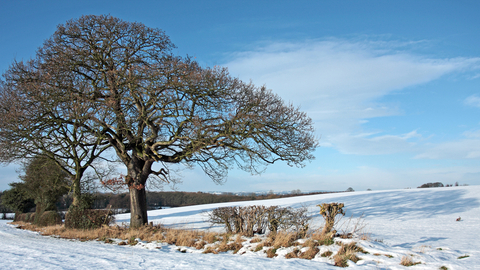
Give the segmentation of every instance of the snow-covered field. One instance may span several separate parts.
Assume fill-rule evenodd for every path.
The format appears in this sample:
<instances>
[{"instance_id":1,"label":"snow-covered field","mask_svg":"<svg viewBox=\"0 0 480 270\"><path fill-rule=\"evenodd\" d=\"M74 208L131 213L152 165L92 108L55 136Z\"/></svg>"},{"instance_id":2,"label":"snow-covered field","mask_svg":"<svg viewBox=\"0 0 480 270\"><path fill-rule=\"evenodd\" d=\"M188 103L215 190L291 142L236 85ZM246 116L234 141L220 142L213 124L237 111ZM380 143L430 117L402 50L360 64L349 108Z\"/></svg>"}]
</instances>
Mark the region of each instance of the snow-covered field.
<instances>
[{"instance_id":1,"label":"snow-covered field","mask_svg":"<svg viewBox=\"0 0 480 270\"><path fill-rule=\"evenodd\" d=\"M322 220L318 213L317 203L344 202L347 209L345 221L352 215L354 220L363 213L367 224L366 231L371 234L370 240L357 242L370 254L360 254L361 260L356 264L349 261L350 269L407 269L399 264L402 256L411 256L413 261L422 263L408 269L439 269L442 265L448 269L480 269L480 186L356 192L306 196L260 201L204 205L149 211L149 221L182 228L192 228L204 230L221 230L221 227L211 227L206 221L205 211L222 206L258 204L298 207L307 206L313 218L311 225L321 226ZM272 259L265 258L264 253L247 252L242 255L227 253L217 254L181 253L176 246L152 243L140 243L136 246L119 246L96 241L86 242L74 241L42 236L37 233L16 229L5 221L0 221L0 269L7 269L156 269L326 269L337 269L328 258L317 256L314 260L286 259L280 256ZM129 214L117 215L117 223L129 222ZM394 257L389 257L377 254L387 254ZM464 254L469 257L459 259Z\"/></svg>"}]
</instances>

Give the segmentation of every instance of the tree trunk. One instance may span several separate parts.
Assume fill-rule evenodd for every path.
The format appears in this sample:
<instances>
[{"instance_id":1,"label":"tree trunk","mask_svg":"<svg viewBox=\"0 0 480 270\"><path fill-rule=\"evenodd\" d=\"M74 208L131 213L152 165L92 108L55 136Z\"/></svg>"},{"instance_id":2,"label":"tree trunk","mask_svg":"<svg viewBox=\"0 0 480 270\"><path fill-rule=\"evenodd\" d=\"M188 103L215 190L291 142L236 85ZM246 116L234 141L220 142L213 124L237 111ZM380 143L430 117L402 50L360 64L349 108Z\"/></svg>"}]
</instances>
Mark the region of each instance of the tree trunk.
<instances>
[{"instance_id":1,"label":"tree trunk","mask_svg":"<svg viewBox=\"0 0 480 270\"><path fill-rule=\"evenodd\" d=\"M80 205L81 197L80 181L81 177L82 176L78 177L78 172L73 178L72 194L73 200L72 205L76 207L77 207Z\"/></svg>"},{"instance_id":2,"label":"tree trunk","mask_svg":"<svg viewBox=\"0 0 480 270\"><path fill-rule=\"evenodd\" d=\"M130 227L135 228L141 227L145 224L148 224L147 210L146 193L145 187L148 177L151 172L151 166L153 163L153 161L147 162L138 158L134 157L130 161L127 165L127 170L126 183L129 189L130 199L130 210L131 212Z\"/></svg>"},{"instance_id":3,"label":"tree trunk","mask_svg":"<svg viewBox=\"0 0 480 270\"><path fill-rule=\"evenodd\" d=\"M147 211L146 196L146 191L144 186L135 188L133 187L129 187L130 201L130 208L131 212L130 227L133 228L137 228L142 226L148 223Z\"/></svg>"}]
</instances>

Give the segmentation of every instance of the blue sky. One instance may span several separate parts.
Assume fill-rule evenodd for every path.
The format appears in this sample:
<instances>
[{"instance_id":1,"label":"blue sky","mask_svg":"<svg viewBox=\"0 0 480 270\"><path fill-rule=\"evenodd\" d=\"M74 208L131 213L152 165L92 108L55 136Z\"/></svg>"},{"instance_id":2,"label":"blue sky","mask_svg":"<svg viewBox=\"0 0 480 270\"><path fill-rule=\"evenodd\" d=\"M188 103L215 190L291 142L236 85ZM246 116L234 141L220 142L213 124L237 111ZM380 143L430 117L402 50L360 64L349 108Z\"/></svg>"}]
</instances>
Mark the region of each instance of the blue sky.
<instances>
[{"instance_id":1,"label":"blue sky","mask_svg":"<svg viewBox=\"0 0 480 270\"><path fill-rule=\"evenodd\" d=\"M175 54L192 56L204 66L220 65L228 67L232 75L259 85L265 85L288 101L300 107L314 120L320 147L315 152L316 159L304 168L291 168L281 163L270 166L262 175L254 176L235 170L231 171L225 185L216 185L198 169L181 171L182 184L178 185L179 190L196 191L321 190L344 190L351 187L357 190L417 187L426 182L454 183L480 185L480 49L479 20L480 2L476 1L201 1L14 1L0 0L0 72L4 72L13 60L26 60L34 56L36 50L55 30L57 25L87 14L109 14L127 21L138 21L148 26L164 30L176 46ZM0 167L0 190L8 189L8 183L17 180L15 166Z\"/></svg>"}]
</instances>

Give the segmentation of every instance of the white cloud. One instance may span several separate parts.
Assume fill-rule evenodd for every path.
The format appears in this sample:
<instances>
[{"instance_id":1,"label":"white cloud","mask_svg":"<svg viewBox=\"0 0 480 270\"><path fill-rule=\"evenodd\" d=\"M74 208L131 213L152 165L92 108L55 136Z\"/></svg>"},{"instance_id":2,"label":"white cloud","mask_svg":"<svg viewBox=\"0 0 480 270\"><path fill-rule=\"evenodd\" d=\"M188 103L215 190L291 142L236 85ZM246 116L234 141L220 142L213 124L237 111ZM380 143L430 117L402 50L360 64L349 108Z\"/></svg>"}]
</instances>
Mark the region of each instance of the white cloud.
<instances>
[{"instance_id":1,"label":"white cloud","mask_svg":"<svg viewBox=\"0 0 480 270\"><path fill-rule=\"evenodd\" d=\"M347 154L372 155L389 154L413 151L417 143L409 141L409 139L418 138L422 136L415 131L413 131L406 134L398 135L392 135L370 136L373 134L361 134L357 135L349 134L345 134L337 135L327 139L330 141L335 145L336 145L340 152Z\"/></svg>"},{"instance_id":2,"label":"white cloud","mask_svg":"<svg viewBox=\"0 0 480 270\"><path fill-rule=\"evenodd\" d=\"M480 97L477 95L474 95L467 97L464 102L467 105L475 107L480 107Z\"/></svg>"},{"instance_id":3,"label":"white cloud","mask_svg":"<svg viewBox=\"0 0 480 270\"><path fill-rule=\"evenodd\" d=\"M480 130L477 130L473 131L467 131L463 133L464 136L468 138L476 138L480 139Z\"/></svg>"},{"instance_id":4,"label":"white cloud","mask_svg":"<svg viewBox=\"0 0 480 270\"><path fill-rule=\"evenodd\" d=\"M427 144L423 147L422 152L414 157L416 159L480 159L480 130L475 130L471 131L467 131L462 134L463 138L456 140L449 141L435 144Z\"/></svg>"},{"instance_id":5,"label":"white cloud","mask_svg":"<svg viewBox=\"0 0 480 270\"><path fill-rule=\"evenodd\" d=\"M347 40L332 39L292 43L275 43L252 50L232 55L232 60L225 64L233 75L247 81L251 79L257 85L265 85L272 89L286 100L302 107L315 122L317 131L322 137L322 143L332 144L346 153L355 153L359 154L397 152L397 150L387 150L389 146L398 149L413 147L402 135L388 135L371 138L363 138L358 136L366 119L401 114L402 110L393 104L379 104L379 99L393 92L435 80L445 75L474 68L480 63L478 58L462 58L436 59L419 56L404 50L409 45L392 42L352 42Z\"/></svg>"},{"instance_id":6,"label":"white cloud","mask_svg":"<svg viewBox=\"0 0 480 270\"><path fill-rule=\"evenodd\" d=\"M420 154L417 155L413 158L420 159L480 159L480 139L462 139L462 140L446 142L434 145L426 145L430 146L424 151Z\"/></svg>"}]
</instances>

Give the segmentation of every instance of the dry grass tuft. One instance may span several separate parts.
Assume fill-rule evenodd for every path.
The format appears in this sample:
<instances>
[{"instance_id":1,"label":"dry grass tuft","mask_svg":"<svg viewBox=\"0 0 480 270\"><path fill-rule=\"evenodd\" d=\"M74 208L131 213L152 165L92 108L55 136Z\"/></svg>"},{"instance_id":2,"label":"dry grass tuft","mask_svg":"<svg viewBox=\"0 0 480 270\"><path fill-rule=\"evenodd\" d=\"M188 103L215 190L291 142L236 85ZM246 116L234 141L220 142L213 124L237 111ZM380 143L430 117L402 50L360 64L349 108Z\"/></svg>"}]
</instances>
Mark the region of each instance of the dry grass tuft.
<instances>
[{"instance_id":1,"label":"dry grass tuft","mask_svg":"<svg viewBox=\"0 0 480 270\"><path fill-rule=\"evenodd\" d=\"M251 238L250 243L257 243L262 241L262 239L258 237L256 237L252 239Z\"/></svg>"},{"instance_id":2,"label":"dry grass tuft","mask_svg":"<svg viewBox=\"0 0 480 270\"><path fill-rule=\"evenodd\" d=\"M243 246L243 240L241 236L242 235L237 235L237 236L234 242L229 242L230 239L231 241L231 237L229 235L225 235L227 236L224 236L222 241L215 246L217 252L226 252L230 250L232 250L234 254L238 252Z\"/></svg>"},{"instance_id":3,"label":"dry grass tuft","mask_svg":"<svg viewBox=\"0 0 480 270\"><path fill-rule=\"evenodd\" d=\"M213 232L206 232L205 234L204 232L203 240L207 242L208 243L216 243L214 242L218 241L218 234Z\"/></svg>"},{"instance_id":4,"label":"dry grass tuft","mask_svg":"<svg viewBox=\"0 0 480 270\"><path fill-rule=\"evenodd\" d=\"M259 244L255 247L254 252L257 252L263 249L264 245L262 243L260 244Z\"/></svg>"},{"instance_id":5,"label":"dry grass tuft","mask_svg":"<svg viewBox=\"0 0 480 270\"><path fill-rule=\"evenodd\" d=\"M371 239L371 233L360 233L359 235L359 239L362 240L367 241L371 241L372 237Z\"/></svg>"},{"instance_id":6,"label":"dry grass tuft","mask_svg":"<svg viewBox=\"0 0 480 270\"><path fill-rule=\"evenodd\" d=\"M262 245L266 247L269 247L273 245L274 239L270 237L267 238L261 242Z\"/></svg>"},{"instance_id":7,"label":"dry grass tuft","mask_svg":"<svg viewBox=\"0 0 480 270\"><path fill-rule=\"evenodd\" d=\"M277 256L276 252L277 250L277 248L271 248L266 251L267 255L268 258L272 258Z\"/></svg>"},{"instance_id":8,"label":"dry grass tuft","mask_svg":"<svg viewBox=\"0 0 480 270\"><path fill-rule=\"evenodd\" d=\"M356 246L356 242L352 242L348 244L344 244L342 243L340 244L340 248L337 253L334 257L335 266L343 267L347 267L348 266L347 261L350 260L354 262L355 263L359 261L361 259L356 256L357 251L358 252L366 253L363 249L363 248Z\"/></svg>"},{"instance_id":9,"label":"dry grass tuft","mask_svg":"<svg viewBox=\"0 0 480 270\"><path fill-rule=\"evenodd\" d=\"M334 263L335 266L344 267L348 267L347 261L350 260L356 263L359 259L360 260L356 255L355 251L350 250L346 250L346 251L341 253L340 251L333 257L335 264Z\"/></svg>"},{"instance_id":10,"label":"dry grass tuft","mask_svg":"<svg viewBox=\"0 0 480 270\"><path fill-rule=\"evenodd\" d=\"M208 242L203 241L205 240L201 240L196 242L194 247L198 250L201 249L203 249L207 243Z\"/></svg>"},{"instance_id":11,"label":"dry grass tuft","mask_svg":"<svg viewBox=\"0 0 480 270\"><path fill-rule=\"evenodd\" d=\"M334 244L333 235L334 237L333 232L328 233L326 234L322 234L321 232L317 232L312 234L310 239L315 240L317 241L319 245L330 245Z\"/></svg>"},{"instance_id":12,"label":"dry grass tuft","mask_svg":"<svg viewBox=\"0 0 480 270\"><path fill-rule=\"evenodd\" d=\"M300 252L301 251L297 248L295 248L295 249L291 251L292 252L286 254L285 257L287 259L295 258L299 258Z\"/></svg>"},{"instance_id":13,"label":"dry grass tuft","mask_svg":"<svg viewBox=\"0 0 480 270\"><path fill-rule=\"evenodd\" d=\"M203 253L205 254L209 253L218 254L218 252L214 247L210 246L208 246L204 251Z\"/></svg>"},{"instance_id":14,"label":"dry grass tuft","mask_svg":"<svg viewBox=\"0 0 480 270\"><path fill-rule=\"evenodd\" d=\"M302 253L301 254L299 257L299 258L311 260L312 259L318 254L319 250L317 247L313 246L314 247L309 247L309 249Z\"/></svg>"},{"instance_id":15,"label":"dry grass tuft","mask_svg":"<svg viewBox=\"0 0 480 270\"><path fill-rule=\"evenodd\" d=\"M315 247L319 246L319 245L318 241L311 239L307 239L302 245L302 247Z\"/></svg>"},{"instance_id":16,"label":"dry grass tuft","mask_svg":"<svg viewBox=\"0 0 480 270\"><path fill-rule=\"evenodd\" d=\"M411 256L403 256L401 260L400 265L407 266L407 267L409 266L418 265L416 264L421 264L421 262L414 262Z\"/></svg>"},{"instance_id":17,"label":"dry grass tuft","mask_svg":"<svg viewBox=\"0 0 480 270\"><path fill-rule=\"evenodd\" d=\"M381 255L388 257L388 258L392 258L395 256L388 254L375 253L372 255L377 256L383 256Z\"/></svg>"},{"instance_id":18,"label":"dry grass tuft","mask_svg":"<svg viewBox=\"0 0 480 270\"><path fill-rule=\"evenodd\" d=\"M296 240L300 238L299 237L298 233L292 232L285 232L281 231L283 232L279 232L273 235L274 238L273 243L272 243L275 248L285 247L289 247L293 245Z\"/></svg>"},{"instance_id":19,"label":"dry grass tuft","mask_svg":"<svg viewBox=\"0 0 480 270\"><path fill-rule=\"evenodd\" d=\"M190 230L177 230L178 235L177 236L176 246L183 246L194 247L199 237L199 234L196 232L198 231Z\"/></svg>"},{"instance_id":20,"label":"dry grass tuft","mask_svg":"<svg viewBox=\"0 0 480 270\"><path fill-rule=\"evenodd\" d=\"M334 253L331 251L326 251L320 255L322 256L320 257L329 257Z\"/></svg>"}]
</instances>

